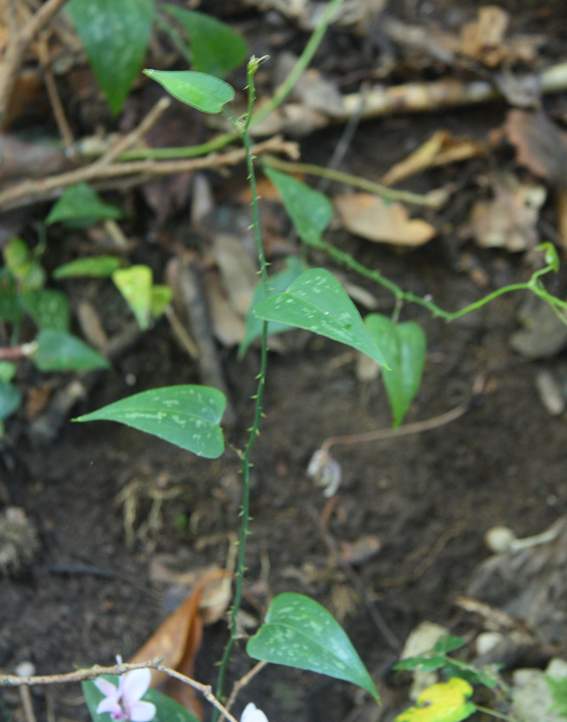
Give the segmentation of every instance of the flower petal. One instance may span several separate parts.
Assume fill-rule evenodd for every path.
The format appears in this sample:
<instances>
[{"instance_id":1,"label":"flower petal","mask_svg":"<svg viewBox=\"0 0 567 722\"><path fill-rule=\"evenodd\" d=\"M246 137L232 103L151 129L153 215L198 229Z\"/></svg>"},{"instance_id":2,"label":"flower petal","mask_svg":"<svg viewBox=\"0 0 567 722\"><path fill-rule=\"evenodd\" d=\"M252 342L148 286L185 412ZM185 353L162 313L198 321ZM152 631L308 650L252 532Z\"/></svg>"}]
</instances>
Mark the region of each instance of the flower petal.
<instances>
[{"instance_id":1,"label":"flower petal","mask_svg":"<svg viewBox=\"0 0 567 722\"><path fill-rule=\"evenodd\" d=\"M248 703L243 712L240 719L240 722L268 722L268 719L264 712L257 708L255 704L251 703Z\"/></svg>"},{"instance_id":2,"label":"flower petal","mask_svg":"<svg viewBox=\"0 0 567 722\"><path fill-rule=\"evenodd\" d=\"M153 703L141 701L139 701L134 704L130 710L130 718L131 722L148 722L153 719L156 713L156 707Z\"/></svg>"},{"instance_id":3,"label":"flower petal","mask_svg":"<svg viewBox=\"0 0 567 722\"><path fill-rule=\"evenodd\" d=\"M94 684L101 693L107 697L117 697L118 693L118 689L116 685L109 681L103 678L98 678L94 680Z\"/></svg>"},{"instance_id":4,"label":"flower petal","mask_svg":"<svg viewBox=\"0 0 567 722\"><path fill-rule=\"evenodd\" d=\"M121 690L126 706L131 708L145 693L149 687L151 682L151 673L149 669L145 668L144 669L134 670L126 673L121 680Z\"/></svg>"},{"instance_id":5,"label":"flower petal","mask_svg":"<svg viewBox=\"0 0 567 722\"><path fill-rule=\"evenodd\" d=\"M96 710L97 714L107 713L121 713L122 709L116 698L106 697L99 703Z\"/></svg>"}]
</instances>

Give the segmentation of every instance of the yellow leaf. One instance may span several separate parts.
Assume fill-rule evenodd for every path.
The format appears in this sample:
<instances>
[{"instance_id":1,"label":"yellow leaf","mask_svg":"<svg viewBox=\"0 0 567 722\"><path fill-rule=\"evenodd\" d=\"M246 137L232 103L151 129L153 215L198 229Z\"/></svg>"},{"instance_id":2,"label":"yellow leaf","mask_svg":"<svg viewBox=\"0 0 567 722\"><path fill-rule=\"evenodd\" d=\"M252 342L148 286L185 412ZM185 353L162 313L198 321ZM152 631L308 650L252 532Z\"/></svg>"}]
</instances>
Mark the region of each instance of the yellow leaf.
<instances>
[{"instance_id":1,"label":"yellow leaf","mask_svg":"<svg viewBox=\"0 0 567 722\"><path fill-rule=\"evenodd\" d=\"M395 722L462 722L476 711L475 705L467 700L473 693L472 685L460 678L452 678L448 682L435 684L424 690L417 699L417 706L409 708L396 717Z\"/></svg>"}]
</instances>

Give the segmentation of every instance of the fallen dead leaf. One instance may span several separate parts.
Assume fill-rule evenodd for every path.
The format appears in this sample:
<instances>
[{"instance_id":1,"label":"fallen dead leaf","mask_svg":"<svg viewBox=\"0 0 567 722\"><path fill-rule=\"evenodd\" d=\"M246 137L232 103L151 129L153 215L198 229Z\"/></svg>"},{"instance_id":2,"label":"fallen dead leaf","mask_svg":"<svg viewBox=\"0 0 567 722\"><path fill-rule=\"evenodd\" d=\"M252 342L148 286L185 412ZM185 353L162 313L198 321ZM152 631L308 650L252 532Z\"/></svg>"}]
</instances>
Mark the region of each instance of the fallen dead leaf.
<instances>
[{"instance_id":1,"label":"fallen dead leaf","mask_svg":"<svg viewBox=\"0 0 567 722\"><path fill-rule=\"evenodd\" d=\"M436 132L408 156L391 168L383 177L382 182L387 185L392 185L397 183L429 168L465 160L485 153L487 149L486 144L465 138L456 138L447 131L441 130Z\"/></svg>"},{"instance_id":2,"label":"fallen dead leaf","mask_svg":"<svg viewBox=\"0 0 567 722\"><path fill-rule=\"evenodd\" d=\"M204 619L200 609L207 587L225 577L227 572L217 568L211 568L205 572L195 585L192 591L178 608L164 620L145 644L141 647L130 661L137 663L157 658L161 658L166 665L192 677L195 659L201 644ZM193 690L186 685L169 678L163 673L152 669L152 686L165 682L164 691L189 709L200 718L202 718L202 707Z\"/></svg>"},{"instance_id":3,"label":"fallen dead leaf","mask_svg":"<svg viewBox=\"0 0 567 722\"><path fill-rule=\"evenodd\" d=\"M258 280L254 261L244 247L241 241L237 236L225 233L218 233L215 238L213 246L213 253L221 274L224 286L231 304L235 311L242 316L245 316L251 303L253 292Z\"/></svg>"},{"instance_id":4,"label":"fallen dead leaf","mask_svg":"<svg viewBox=\"0 0 567 722\"><path fill-rule=\"evenodd\" d=\"M567 187L567 134L559 129L543 111L530 112L521 110L513 110L508 113L504 130L508 141L516 148L517 162L532 171L535 175L547 179L555 185Z\"/></svg>"},{"instance_id":5,"label":"fallen dead leaf","mask_svg":"<svg viewBox=\"0 0 567 722\"><path fill-rule=\"evenodd\" d=\"M489 67L495 67L504 62L522 62L529 63L535 60L538 46L543 41L540 37L533 35L520 35L513 37L506 37L510 18L508 13L500 7L493 5L487 5L479 7L477 18L473 21L464 25L461 30L460 40L458 50L464 55L480 62Z\"/></svg>"},{"instance_id":6,"label":"fallen dead leaf","mask_svg":"<svg viewBox=\"0 0 567 722\"><path fill-rule=\"evenodd\" d=\"M245 325L243 317L234 309L226 295L216 272L211 272L207 274L205 289L208 301L212 324L216 338L225 346L230 347L237 345L241 342L244 337L245 331Z\"/></svg>"},{"instance_id":7,"label":"fallen dead leaf","mask_svg":"<svg viewBox=\"0 0 567 722\"><path fill-rule=\"evenodd\" d=\"M493 248L504 248L514 253L535 247L538 239L536 226L540 210L546 198L546 192L543 186L519 182L514 176L507 174L496 178L493 185L494 196L492 200L476 202L472 209L470 223L472 234L479 246Z\"/></svg>"},{"instance_id":8,"label":"fallen dead leaf","mask_svg":"<svg viewBox=\"0 0 567 722\"><path fill-rule=\"evenodd\" d=\"M374 557L382 549L382 543L376 535L370 534L361 537L353 542L340 542L340 552L341 560L348 564L360 564Z\"/></svg>"},{"instance_id":9,"label":"fallen dead leaf","mask_svg":"<svg viewBox=\"0 0 567 722\"><path fill-rule=\"evenodd\" d=\"M349 231L368 240L409 247L417 247L426 243L434 237L436 233L435 228L425 221L420 219L410 219L404 206L398 203L388 204L375 195L366 193L350 193L335 197L334 201L343 226Z\"/></svg>"}]
</instances>

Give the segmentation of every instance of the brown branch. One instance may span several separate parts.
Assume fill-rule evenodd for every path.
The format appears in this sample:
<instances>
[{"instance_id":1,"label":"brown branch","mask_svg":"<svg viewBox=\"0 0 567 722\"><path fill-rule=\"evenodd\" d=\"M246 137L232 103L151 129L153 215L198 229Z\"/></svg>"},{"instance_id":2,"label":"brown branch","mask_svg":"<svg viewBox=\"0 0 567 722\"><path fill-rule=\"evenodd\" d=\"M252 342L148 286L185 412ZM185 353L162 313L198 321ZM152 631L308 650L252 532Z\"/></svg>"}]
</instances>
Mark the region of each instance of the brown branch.
<instances>
[{"instance_id":1,"label":"brown branch","mask_svg":"<svg viewBox=\"0 0 567 722\"><path fill-rule=\"evenodd\" d=\"M9 36L9 42L0 71L0 125L2 125L5 117L10 97L21 65L27 49L32 41L64 4L67 0L47 0L22 29L17 29L11 21L13 5L7 8L9 26L13 29Z\"/></svg>"},{"instance_id":2,"label":"brown branch","mask_svg":"<svg viewBox=\"0 0 567 722\"><path fill-rule=\"evenodd\" d=\"M212 169L235 165L242 162L245 157L245 150L239 148L221 154L215 153L202 158L184 159L165 161L155 161L147 160L101 165L98 161L85 167L37 180L26 180L0 192L0 209L5 210L26 205L55 196L64 188L81 182L113 178L124 178L140 174L154 176L167 175L204 169ZM277 136L254 146L253 153L259 155L272 152L285 154L292 158L298 158L298 147L296 143L286 141Z\"/></svg>"},{"instance_id":3,"label":"brown branch","mask_svg":"<svg viewBox=\"0 0 567 722\"><path fill-rule=\"evenodd\" d=\"M26 676L12 675L0 675L0 687L15 687L71 683L94 679L103 675L120 675L133 670L148 668L161 672L191 687L197 691L213 706L221 713L221 719L225 718L231 722L238 722L235 718L213 694L211 686L199 682L161 663L160 658L144 662L136 663L121 663L111 666L95 665L89 668L77 670L73 672L59 674Z\"/></svg>"},{"instance_id":4,"label":"brown branch","mask_svg":"<svg viewBox=\"0 0 567 722\"><path fill-rule=\"evenodd\" d=\"M253 678L267 665L267 661L260 661L255 665L244 675L238 680L234 684L226 704L226 708L230 711L241 690L250 683Z\"/></svg>"}]
</instances>

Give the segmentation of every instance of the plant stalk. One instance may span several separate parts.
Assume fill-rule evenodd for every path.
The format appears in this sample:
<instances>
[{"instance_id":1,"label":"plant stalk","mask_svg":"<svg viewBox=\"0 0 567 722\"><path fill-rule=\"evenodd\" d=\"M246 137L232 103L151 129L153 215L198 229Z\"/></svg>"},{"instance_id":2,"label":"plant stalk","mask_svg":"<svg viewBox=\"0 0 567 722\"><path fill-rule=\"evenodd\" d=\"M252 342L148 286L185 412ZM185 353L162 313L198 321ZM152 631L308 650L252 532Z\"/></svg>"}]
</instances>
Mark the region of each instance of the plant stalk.
<instances>
[{"instance_id":1,"label":"plant stalk","mask_svg":"<svg viewBox=\"0 0 567 722\"><path fill-rule=\"evenodd\" d=\"M259 435L263 409L263 403L268 361L267 330L268 323L263 321L261 336L260 367L257 378L258 382L256 392L253 397L255 401L253 421L249 431L241 462L242 484L241 519L238 544L238 552L236 564L234 593L229 620L229 637L220 663L216 686L216 696L224 698L225 680L233 649L238 635L237 620L241 604L246 566L247 539L250 533L250 496L251 456L256 440ZM263 241L252 143L249 132L255 100L254 77L261 61L251 57L248 66L247 76L248 110L240 131L246 154L247 177L252 196L251 207L252 223L261 282L265 283L268 278L268 270ZM218 718L218 712L214 713L213 722Z\"/></svg>"}]
</instances>

